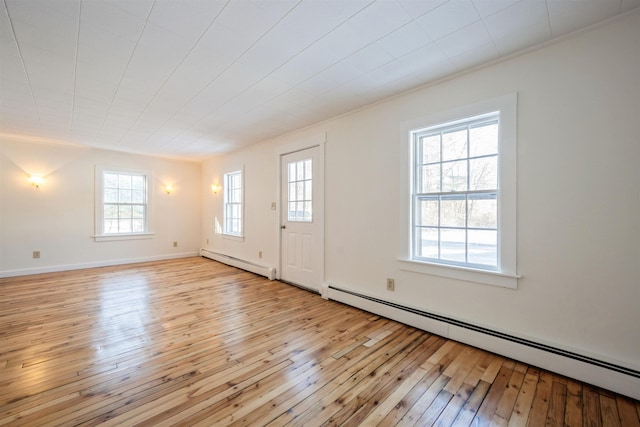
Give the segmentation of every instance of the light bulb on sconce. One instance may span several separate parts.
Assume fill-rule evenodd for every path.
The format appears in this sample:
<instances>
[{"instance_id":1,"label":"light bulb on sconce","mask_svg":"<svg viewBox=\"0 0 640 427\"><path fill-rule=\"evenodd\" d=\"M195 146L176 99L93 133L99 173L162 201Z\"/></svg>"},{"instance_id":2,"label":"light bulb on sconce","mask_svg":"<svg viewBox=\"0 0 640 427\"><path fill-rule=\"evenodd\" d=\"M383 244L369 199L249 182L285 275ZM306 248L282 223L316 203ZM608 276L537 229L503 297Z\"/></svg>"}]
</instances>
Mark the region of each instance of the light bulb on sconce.
<instances>
[{"instance_id":1,"label":"light bulb on sconce","mask_svg":"<svg viewBox=\"0 0 640 427\"><path fill-rule=\"evenodd\" d=\"M211 187L212 192L215 194L217 194L220 189L220 186L216 184L212 184Z\"/></svg>"},{"instance_id":2,"label":"light bulb on sconce","mask_svg":"<svg viewBox=\"0 0 640 427\"><path fill-rule=\"evenodd\" d=\"M167 184L167 186L166 184L164 188L166 193L166 194L170 195L172 193L173 189L172 185L171 184Z\"/></svg>"},{"instance_id":3,"label":"light bulb on sconce","mask_svg":"<svg viewBox=\"0 0 640 427\"><path fill-rule=\"evenodd\" d=\"M30 181L31 185L37 189L39 189L41 184L44 182L44 178L40 176L35 175L31 175L29 178L29 183Z\"/></svg>"}]
</instances>

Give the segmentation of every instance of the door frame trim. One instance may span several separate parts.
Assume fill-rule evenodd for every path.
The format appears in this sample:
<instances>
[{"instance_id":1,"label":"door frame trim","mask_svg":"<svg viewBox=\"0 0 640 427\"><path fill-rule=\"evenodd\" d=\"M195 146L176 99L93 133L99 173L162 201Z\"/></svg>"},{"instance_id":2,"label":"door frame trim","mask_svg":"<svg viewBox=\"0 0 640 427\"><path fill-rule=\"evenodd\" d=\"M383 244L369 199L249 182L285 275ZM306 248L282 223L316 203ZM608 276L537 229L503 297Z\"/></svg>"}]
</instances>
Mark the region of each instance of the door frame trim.
<instances>
[{"instance_id":1,"label":"door frame trim","mask_svg":"<svg viewBox=\"0 0 640 427\"><path fill-rule=\"evenodd\" d=\"M319 147L318 160L321 176L320 185L314 182L314 190L318 190L318 194L314 194L314 200L318 200L322 209L321 220L318 228L318 232L322 241L322 251L318 255L320 259L318 260L320 284L317 292L323 294L325 273L325 258L324 254L325 246L325 172L325 154L326 132L322 132L300 138L294 138L276 147L276 159L278 174L276 194L277 196L277 207L276 211L277 217L277 229L278 241L277 262L276 279L281 280L282 264L283 260L282 253L282 233L280 229L283 211L282 200L282 182L283 178L282 173L283 157L286 155L312 148Z\"/></svg>"}]
</instances>

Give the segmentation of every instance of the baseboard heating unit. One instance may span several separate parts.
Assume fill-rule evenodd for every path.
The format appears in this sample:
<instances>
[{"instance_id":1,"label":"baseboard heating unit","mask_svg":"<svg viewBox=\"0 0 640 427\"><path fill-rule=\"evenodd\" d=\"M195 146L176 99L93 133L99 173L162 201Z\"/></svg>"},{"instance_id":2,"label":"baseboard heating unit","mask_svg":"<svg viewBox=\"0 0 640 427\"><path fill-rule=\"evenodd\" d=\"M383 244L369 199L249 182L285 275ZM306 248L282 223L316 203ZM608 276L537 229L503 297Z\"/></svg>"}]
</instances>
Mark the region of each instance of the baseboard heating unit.
<instances>
[{"instance_id":1,"label":"baseboard heating unit","mask_svg":"<svg viewBox=\"0 0 640 427\"><path fill-rule=\"evenodd\" d=\"M276 268L260 265L255 263L212 251L205 249L201 249L199 255L219 262L248 271L264 276L271 280L276 278Z\"/></svg>"},{"instance_id":2,"label":"baseboard heating unit","mask_svg":"<svg viewBox=\"0 0 640 427\"><path fill-rule=\"evenodd\" d=\"M392 319L453 340L461 342L573 378L605 388L636 399L640 399L640 371L635 367L626 366L591 355L580 354L580 352L563 349L559 346L543 343L451 318L383 300L347 289L328 285L328 298Z\"/></svg>"}]
</instances>

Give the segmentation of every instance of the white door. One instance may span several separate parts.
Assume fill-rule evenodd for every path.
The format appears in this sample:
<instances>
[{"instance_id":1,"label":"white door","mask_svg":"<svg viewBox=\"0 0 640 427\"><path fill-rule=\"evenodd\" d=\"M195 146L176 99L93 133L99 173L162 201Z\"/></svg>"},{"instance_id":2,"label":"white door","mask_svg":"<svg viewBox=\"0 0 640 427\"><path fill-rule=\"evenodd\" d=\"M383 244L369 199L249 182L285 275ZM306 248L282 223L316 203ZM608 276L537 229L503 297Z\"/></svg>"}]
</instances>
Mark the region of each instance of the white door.
<instances>
[{"instance_id":1,"label":"white door","mask_svg":"<svg viewBox=\"0 0 640 427\"><path fill-rule=\"evenodd\" d=\"M320 292L320 288L323 278L324 258L323 223L323 167L321 147L317 146L281 156L281 270L280 279L289 282Z\"/></svg>"}]
</instances>

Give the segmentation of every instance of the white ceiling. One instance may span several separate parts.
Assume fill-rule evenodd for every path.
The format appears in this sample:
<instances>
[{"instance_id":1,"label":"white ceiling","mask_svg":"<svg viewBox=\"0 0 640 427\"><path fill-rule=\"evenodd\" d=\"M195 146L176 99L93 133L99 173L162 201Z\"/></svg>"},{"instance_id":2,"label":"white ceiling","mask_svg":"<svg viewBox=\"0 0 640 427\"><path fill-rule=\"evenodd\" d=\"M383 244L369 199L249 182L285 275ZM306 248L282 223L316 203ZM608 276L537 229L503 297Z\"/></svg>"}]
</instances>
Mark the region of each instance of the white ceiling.
<instances>
[{"instance_id":1,"label":"white ceiling","mask_svg":"<svg viewBox=\"0 0 640 427\"><path fill-rule=\"evenodd\" d=\"M185 0L5 0L0 3L0 136L18 140L63 143L193 159L255 143L323 120L451 74L526 49L640 6L640 0Z\"/></svg>"}]
</instances>

